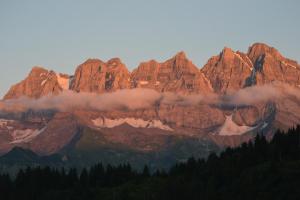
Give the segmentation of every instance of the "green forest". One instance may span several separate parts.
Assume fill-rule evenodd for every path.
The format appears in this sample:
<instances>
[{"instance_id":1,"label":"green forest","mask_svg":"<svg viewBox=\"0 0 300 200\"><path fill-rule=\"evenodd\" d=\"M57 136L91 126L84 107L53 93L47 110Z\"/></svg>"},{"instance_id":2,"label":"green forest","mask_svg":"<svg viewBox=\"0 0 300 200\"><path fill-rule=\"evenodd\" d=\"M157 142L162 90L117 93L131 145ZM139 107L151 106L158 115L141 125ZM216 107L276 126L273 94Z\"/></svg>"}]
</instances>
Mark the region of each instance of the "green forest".
<instances>
[{"instance_id":1,"label":"green forest","mask_svg":"<svg viewBox=\"0 0 300 200\"><path fill-rule=\"evenodd\" d=\"M146 165L142 171L136 171L128 164L116 166L98 164L88 169L83 170L45 167L38 167L22 169L15 176L0 174L0 199L7 200L21 199L26 200L86 200L100 199L107 200L194 200L217 200L234 199L253 200L300 199L300 125L285 132L277 131L269 142L264 136L257 135L254 140L235 148L228 148L219 154L212 154L206 159L197 159L191 158L186 162L176 164L167 171L158 170L152 173Z\"/></svg>"}]
</instances>

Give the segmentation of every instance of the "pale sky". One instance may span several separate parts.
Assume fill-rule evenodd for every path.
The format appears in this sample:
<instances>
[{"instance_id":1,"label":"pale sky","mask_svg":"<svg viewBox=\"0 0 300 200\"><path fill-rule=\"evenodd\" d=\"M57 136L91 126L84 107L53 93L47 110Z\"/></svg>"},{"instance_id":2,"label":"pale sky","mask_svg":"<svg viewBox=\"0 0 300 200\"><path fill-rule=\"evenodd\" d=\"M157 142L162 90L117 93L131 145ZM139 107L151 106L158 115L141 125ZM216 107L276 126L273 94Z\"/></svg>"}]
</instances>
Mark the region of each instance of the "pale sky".
<instances>
[{"instance_id":1,"label":"pale sky","mask_svg":"<svg viewBox=\"0 0 300 200\"><path fill-rule=\"evenodd\" d=\"M209 0L205 1L197 0L106 0L85 0L0 0L0 96L4 95L11 85L25 78L33 66L37 65L63 73L73 74L77 66L88 58L98 58L104 60L114 57L120 57L130 70L136 67L142 61L153 59L160 61L166 60L181 50L185 51L187 55L200 69L210 57L219 53L225 45L235 50L247 51L249 45L256 42L264 42L279 49L284 56L300 61L300 53L299 49L300 39L300 0Z\"/></svg>"}]
</instances>

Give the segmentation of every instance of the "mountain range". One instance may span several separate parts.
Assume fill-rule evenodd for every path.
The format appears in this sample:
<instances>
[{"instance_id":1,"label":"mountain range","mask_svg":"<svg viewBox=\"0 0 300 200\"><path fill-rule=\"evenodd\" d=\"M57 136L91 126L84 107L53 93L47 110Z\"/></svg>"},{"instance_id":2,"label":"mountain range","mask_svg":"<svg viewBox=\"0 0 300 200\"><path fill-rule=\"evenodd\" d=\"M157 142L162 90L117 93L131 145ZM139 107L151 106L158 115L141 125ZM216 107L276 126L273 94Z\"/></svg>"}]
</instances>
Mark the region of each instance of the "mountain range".
<instances>
[{"instance_id":1,"label":"mountain range","mask_svg":"<svg viewBox=\"0 0 300 200\"><path fill-rule=\"evenodd\" d=\"M300 123L300 65L295 61L284 57L278 50L263 43L254 43L245 53L225 47L218 55L212 56L202 68L196 67L183 51L163 62L152 60L143 62L131 72L126 67L119 58L113 58L106 62L98 59L89 59L78 66L74 74L66 75L39 67L34 67L25 79L11 87L0 103L0 153L5 156L20 147L42 157L53 155L60 156L62 162L71 165L85 166L99 162L116 164L129 161L135 168L149 163L152 168L171 166L175 162L183 161L192 156L199 157L206 157L212 152L218 152L229 146L236 146L251 139L257 134L263 134L270 138L277 129L287 129Z\"/></svg>"}]
</instances>

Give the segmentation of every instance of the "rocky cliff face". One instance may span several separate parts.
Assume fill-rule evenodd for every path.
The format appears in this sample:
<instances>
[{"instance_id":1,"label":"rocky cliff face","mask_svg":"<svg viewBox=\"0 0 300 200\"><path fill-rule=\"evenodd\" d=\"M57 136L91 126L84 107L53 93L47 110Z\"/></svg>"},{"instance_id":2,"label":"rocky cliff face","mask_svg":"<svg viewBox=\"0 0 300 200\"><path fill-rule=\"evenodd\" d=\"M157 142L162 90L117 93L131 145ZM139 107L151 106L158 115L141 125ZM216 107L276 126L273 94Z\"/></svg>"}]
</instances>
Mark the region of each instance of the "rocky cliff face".
<instances>
[{"instance_id":1,"label":"rocky cliff face","mask_svg":"<svg viewBox=\"0 0 300 200\"><path fill-rule=\"evenodd\" d=\"M11 87L11 88L8 92L4 97L4 99L12 99L21 97L25 96L31 98L37 98L50 94L54 94L54 95L59 93L63 90L65 89L69 89L68 87L69 81L69 77L68 75L58 74L53 71L49 71L43 68L39 67L34 67L31 71L26 79L15 85Z\"/></svg>"},{"instance_id":2,"label":"rocky cliff face","mask_svg":"<svg viewBox=\"0 0 300 200\"><path fill-rule=\"evenodd\" d=\"M154 60L147 62L141 63L137 69L133 71L132 76L131 74L132 86L133 88L137 87L154 89L160 92L174 92L186 94L201 93L207 93L212 92L212 88L209 81L206 78L202 72L198 70L196 66L187 58L184 52L180 52L172 58L162 63L159 63Z\"/></svg>"},{"instance_id":3,"label":"rocky cliff face","mask_svg":"<svg viewBox=\"0 0 300 200\"><path fill-rule=\"evenodd\" d=\"M29 148L41 154L57 153L71 144L76 145L87 129L93 138L85 138L89 144L106 146L107 142L119 147L130 148L136 151L152 151L156 149L163 149L164 145L168 143L170 137L176 137L176 141L183 137L187 137L196 141L213 142L220 146L237 145L252 138L258 132L270 133L277 128L288 128L300 122L300 108L299 99L292 96L282 100L256 103L252 105L232 105L226 106L212 103L185 105L177 103L171 104L158 103L148 108L133 110L94 111L81 109L64 113L55 111L35 112L20 115L12 114L0 116L0 153L16 145ZM36 98L51 94L57 95L64 90L71 90L77 92L86 92L99 93L112 92L120 89L141 88L149 88L161 92L172 92L186 95L193 94L200 94L204 97L210 93L217 95L227 94L254 85L261 85L278 81L286 83L295 88L299 86L300 67L297 62L283 57L276 49L263 44L258 43L251 46L246 54L225 47L219 55L211 57L200 71L187 57L184 52L180 52L166 61L161 63L154 60L142 63L131 74L119 58L115 58L106 62L96 59L90 59L78 66L74 76L63 75L37 67L33 68L27 78L11 88L4 99L12 99L24 96ZM139 145L133 145L138 141ZM99 142L94 144L94 140Z\"/></svg>"},{"instance_id":4,"label":"rocky cliff face","mask_svg":"<svg viewBox=\"0 0 300 200\"><path fill-rule=\"evenodd\" d=\"M22 96L26 96L32 98L38 98L50 94L57 94L64 90L69 89L78 92L88 92L99 93L112 92L120 89L141 88L147 88L154 89L160 92L175 92L185 94L194 94L199 93L206 94L214 91L209 81L204 75L186 56L184 52L180 52L172 58L162 63L159 63L153 60L146 62L142 62L131 74L119 58L113 58L106 62L104 62L98 59L89 59L77 67L74 76L62 75L42 68L34 67L26 79L11 88L4 98L7 99L18 98Z\"/></svg>"},{"instance_id":5,"label":"rocky cliff face","mask_svg":"<svg viewBox=\"0 0 300 200\"><path fill-rule=\"evenodd\" d=\"M235 52L229 48L224 48L218 56L214 56L208 60L208 61L201 70L210 81L215 92L220 93L225 93L228 91L232 91L240 89L247 85L247 78L251 76L251 72L253 69L253 65L251 61L246 55L240 52Z\"/></svg>"},{"instance_id":6,"label":"rocky cliff face","mask_svg":"<svg viewBox=\"0 0 300 200\"><path fill-rule=\"evenodd\" d=\"M160 92L173 92L185 94L205 94L213 92L221 94L238 90L242 88L254 85L261 85L278 81L286 83L295 86L300 85L300 67L297 62L284 57L274 48L261 43L255 43L249 49L247 53L243 53L239 51L234 52L232 49L225 47L219 55L211 57L200 71L186 56L184 52L180 52L170 59L164 62L160 63L154 60L142 62L131 74L119 58L114 58L106 62L96 59L89 59L78 67L73 77L56 73L39 67L34 67L26 79L13 86L5 96L4 99L18 98L22 96L26 96L32 98L36 98L53 93L57 94L65 89L69 89L78 92L89 92L100 93L116 91L120 89L139 88L147 88L154 89Z\"/></svg>"},{"instance_id":7,"label":"rocky cliff face","mask_svg":"<svg viewBox=\"0 0 300 200\"><path fill-rule=\"evenodd\" d=\"M282 82L287 83L294 86L298 86L300 82L300 67L297 62L290 59L284 57L280 54L278 50L265 44L260 43L256 43L250 47L247 54L248 56L254 64L254 69L252 75L252 84L262 85L268 83L270 83L274 81L278 81Z\"/></svg>"},{"instance_id":8,"label":"rocky cliff face","mask_svg":"<svg viewBox=\"0 0 300 200\"><path fill-rule=\"evenodd\" d=\"M70 89L79 92L90 92L101 93L106 92L115 91L119 89L123 89L130 88L130 74L126 67L119 58L114 58L106 62L96 59L90 59L85 62L78 67L75 73L73 81L72 81Z\"/></svg>"},{"instance_id":9,"label":"rocky cliff face","mask_svg":"<svg viewBox=\"0 0 300 200\"><path fill-rule=\"evenodd\" d=\"M254 43L249 49L247 53L235 52L228 48L224 48L222 52L218 56L214 56L208 60L208 61L201 70L210 81L216 93L224 93L231 91L238 90L242 88L254 85L261 85L271 83L275 81L283 82L295 86L299 86L300 76L300 67L297 62L282 56L277 49L261 43Z\"/></svg>"}]
</instances>

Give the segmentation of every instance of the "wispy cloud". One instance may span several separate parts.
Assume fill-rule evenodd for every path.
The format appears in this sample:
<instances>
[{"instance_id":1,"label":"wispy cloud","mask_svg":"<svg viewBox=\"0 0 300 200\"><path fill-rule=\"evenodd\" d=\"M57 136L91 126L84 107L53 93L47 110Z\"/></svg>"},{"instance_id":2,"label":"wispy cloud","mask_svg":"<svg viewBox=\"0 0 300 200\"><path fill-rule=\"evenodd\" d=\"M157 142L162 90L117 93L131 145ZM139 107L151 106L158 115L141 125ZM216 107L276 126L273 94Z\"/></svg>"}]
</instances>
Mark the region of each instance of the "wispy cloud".
<instances>
[{"instance_id":1,"label":"wispy cloud","mask_svg":"<svg viewBox=\"0 0 300 200\"><path fill-rule=\"evenodd\" d=\"M39 99L31 99L24 97L18 99L1 101L0 106L0 111L14 112L25 111L30 109L35 110L40 110L51 109L63 111L67 111L80 108L103 111L120 109L123 110L132 110L146 108L156 105L163 104L172 104L185 106L201 104L235 105L252 105L260 102L264 102L284 98L288 96L293 96L296 98L300 99L300 89L284 84L268 84L270 85L256 86L242 89L231 94L221 95L212 94L208 95L183 95L172 93L160 93L154 90L148 89L127 89L121 90L111 93L100 94L88 93L78 93L71 91L65 91L58 95L54 96L46 96Z\"/></svg>"}]
</instances>

